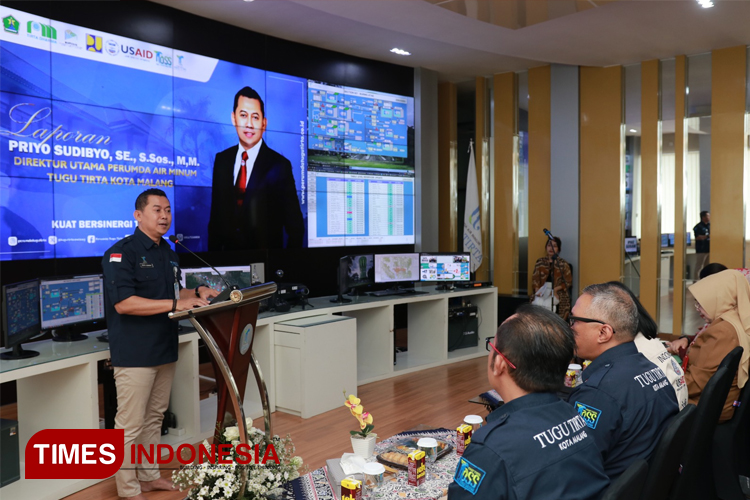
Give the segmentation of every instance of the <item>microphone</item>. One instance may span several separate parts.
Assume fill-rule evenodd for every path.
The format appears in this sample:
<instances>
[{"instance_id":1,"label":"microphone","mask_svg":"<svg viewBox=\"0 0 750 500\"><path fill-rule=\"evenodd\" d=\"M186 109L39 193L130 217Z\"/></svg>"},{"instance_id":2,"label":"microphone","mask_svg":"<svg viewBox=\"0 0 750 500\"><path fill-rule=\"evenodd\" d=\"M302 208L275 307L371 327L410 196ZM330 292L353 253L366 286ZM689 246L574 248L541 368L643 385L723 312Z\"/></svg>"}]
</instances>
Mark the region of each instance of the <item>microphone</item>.
<instances>
[{"instance_id":1,"label":"microphone","mask_svg":"<svg viewBox=\"0 0 750 500\"><path fill-rule=\"evenodd\" d=\"M554 237L550 231L546 228L543 229L544 234L549 238L547 239L554 241Z\"/></svg>"},{"instance_id":2,"label":"microphone","mask_svg":"<svg viewBox=\"0 0 750 500\"><path fill-rule=\"evenodd\" d=\"M213 266L187 247L174 235L170 235L169 240L175 245L179 244L181 246L203 263L212 269L220 277L226 288L217 296L212 299L210 303L220 302L229 299L230 292L239 288L235 285L230 285L222 274Z\"/></svg>"}]
</instances>

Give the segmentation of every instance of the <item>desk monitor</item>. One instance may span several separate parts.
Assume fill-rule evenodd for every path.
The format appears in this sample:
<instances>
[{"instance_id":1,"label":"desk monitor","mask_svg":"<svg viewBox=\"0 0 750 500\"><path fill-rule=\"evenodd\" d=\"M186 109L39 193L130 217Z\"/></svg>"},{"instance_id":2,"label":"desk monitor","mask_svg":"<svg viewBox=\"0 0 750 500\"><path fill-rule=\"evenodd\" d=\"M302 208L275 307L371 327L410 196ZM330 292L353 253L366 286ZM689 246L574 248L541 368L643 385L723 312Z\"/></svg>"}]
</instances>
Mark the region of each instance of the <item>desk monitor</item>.
<instances>
[{"instance_id":1,"label":"desk monitor","mask_svg":"<svg viewBox=\"0 0 750 500\"><path fill-rule=\"evenodd\" d=\"M29 350L23 350L21 343L41 334L39 299L39 280L32 280L26 282L6 285L2 287L2 334L4 347L13 349L0 355L1 359L22 359L38 356L40 352Z\"/></svg>"},{"instance_id":2,"label":"desk monitor","mask_svg":"<svg viewBox=\"0 0 750 500\"><path fill-rule=\"evenodd\" d=\"M667 248L669 247L669 243L668 234L661 234L661 248Z\"/></svg>"},{"instance_id":3,"label":"desk monitor","mask_svg":"<svg viewBox=\"0 0 750 500\"><path fill-rule=\"evenodd\" d=\"M471 266L469 253L420 253L420 277L422 282L434 282L440 284L439 289L446 289L450 287L450 283L458 281L470 281Z\"/></svg>"},{"instance_id":4,"label":"desk monitor","mask_svg":"<svg viewBox=\"0 0 750 500\"><path fill-rule=\"evenodd\" d=\"M340 258L338 272L338 296L330 301L337 303L344 303L351 301L343 297L348 291L350 295L359 295L359 289L374 283L374 254L365 254L363 255L348 255Z\"/></svg>"},{"instance_id":5,"label":"desk monitor","mask_svg":"<svg viewBox=\"0 0 750 500\"><path fill-rule=\"evenodd\" d=\"M673 233L669 233L668 236L668 246L670 247L674 247L675 241L675 234Z\"/></svg>"},{"instance_id":6,"label":"desk monitor","mask_svg":"<svg viewBox=\"0 0 750 500\"><path fill-rule=\"evenodd\" d=\"M691 234L690 232L686 232L686 245L691 245Z\"/></svg>"},{"instance_id":7,"label":"desk monitor","mask_svg":"<svg viewBox=\"0 0 750 500\"><path fill-rule=\"evenodd\" d=\"M219 291L224 291L226 287L223 280L208 266L203 268L188 268L182 269L182 278L181 283L184 288L193 289L199 285L209 286ZM223 275L225 280L231 285L235 285L242 289L252 286L252 275L251 266L246 266L235 266L217 267L216 269Z\"/></svg>"},{"instance_id":8,"label":"desk monitor","mask_svg":"<svg viewBox=\"0 0 750 500\"><path fill-rule=\"evenodd\" d=\"M637 237L626 237L625 240L625 252L630 253L628 254L633 254L637 253Z\"/></svg>"},{"instance_id":9,"label":"desk monitor","mask_svg":"<svg viewBox=\"0 0 750 500\"><path fill-rule=\"evenodd\" d=\"M342 275L345 280L343 284L345 288L350 289L370 285L375 282L374 275L374 254L367 254L365 255L351 255L343 257L340 262L342 266Z\"/></svg>"},{"instance_id":10,"label":"desk monitor","mask_svg":"<svg viewBox=\"0 0 750 500\"><path fill-rule=\"evenodd\" d=\"M375 254L374 259L374 279L375 283L388 283L411 282L420 281L419 270L419 253L404 253L402 254Z\"/></svg>"},{"instance_id":11,"label":"desk monitor","mask_svg":"<svg viewBox=\"0 0 750 500\"><path fill-rule=\"evenodd\" d=\"M45 278L40 280L39 291L39 299L42 330L52 331L54 341L75 341L84 340L88 337L81 334L77 330L85 329L90 331L92 326L99 322L103 325L105 317L104 298L104 287L102 275Z\"/></svg>"}]
</instances>

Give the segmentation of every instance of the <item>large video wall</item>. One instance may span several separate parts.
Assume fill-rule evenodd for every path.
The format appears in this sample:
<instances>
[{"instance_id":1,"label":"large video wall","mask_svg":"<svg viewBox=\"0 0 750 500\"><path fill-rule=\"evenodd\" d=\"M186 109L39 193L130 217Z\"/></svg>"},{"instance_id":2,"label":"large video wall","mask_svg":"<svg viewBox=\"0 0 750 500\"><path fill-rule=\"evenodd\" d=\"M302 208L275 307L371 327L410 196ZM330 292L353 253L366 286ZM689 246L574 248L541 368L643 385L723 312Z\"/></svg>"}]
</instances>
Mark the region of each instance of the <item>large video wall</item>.
<instances>
[{"instance_id":1,"label":"large video wall","mask_svg":"<svg viewBox=\"0 0 750 500\"><path fill-rule=\"evenodd\" d=\"M248 248L266 247L414 244L414 127L412 98L267 71L56 21L0 6L2 25L0 52L3 72L0 91L0 260L99 256L117 240L134 231L133 204L137 194L150 187L162 188L173 202L173 231L194 251L208 251L210 219L224 220L217 206L233 189L218 172L226 172L232 184L247 131L234 104L236 93L248 86L263 100L264 129L248 135L262 135L261 151L250 173L247 188L274 194L279 182L286 179L285 190L297 194L288 197L270 196L260 220L283 224L292 217L279 214L300 213L304 235L298 238L285 226L279 239L249 237ZM262 157L264 147L277 153L263 178Z\"/></svg>"}]
</instances>

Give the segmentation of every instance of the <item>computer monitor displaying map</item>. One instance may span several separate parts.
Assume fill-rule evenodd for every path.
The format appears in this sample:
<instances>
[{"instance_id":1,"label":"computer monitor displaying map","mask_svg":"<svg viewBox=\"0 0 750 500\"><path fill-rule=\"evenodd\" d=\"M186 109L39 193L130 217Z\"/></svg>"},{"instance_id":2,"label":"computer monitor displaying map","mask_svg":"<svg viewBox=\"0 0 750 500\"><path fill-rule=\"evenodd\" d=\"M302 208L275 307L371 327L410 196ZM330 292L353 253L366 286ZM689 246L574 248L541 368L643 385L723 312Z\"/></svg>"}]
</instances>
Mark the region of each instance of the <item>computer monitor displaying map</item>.
<instances>
[{"instance_id":1,"label":"computer monitor displaying map","mask_svg":"<svg viewBox=\"0 0 750 500\"><path fill-rule=\"evenodd\" d=\"M470 281L470 275L471 269L469 253L420 253L420 277L422 282L443 282Z\"/></svg>"},{"instance_id":2,"label":"computer monitor displaying map","mask_svg":"<svg viewBox=\"0 0 750 500\"><path fill-rule=\"evenodd\" d=\"M420 280L419 271L419 253L405 253L403 254L375 254L374 260L375 274L375 283L383 283L412 282Z\"/></svg>"},{"instance_id":3,"label":"computer monitor displaying map","mask_svg":"<svg viewBox=\"0 0 750 500\"><path fill-rule=\"evenodd\" d=\"M53 339L60 341L83 340L87 337L71 332L71 326L87 323L92 324L105 318L103 275L92 275L88 276L44 278L40 281L39 290L39 299L42 330L53 330Z\"/></svg>"},{"instance_id":4,"label":"computer monitor displaying map","mask_svg":"<svg viewBox=\"0 0 750 500\"><path fill-rule=\"evenodd\" d=\"M200 285L208 286L222 292L226 287L223 279L219 276L209 267L203 268L188 268L182 269L182 279L181 283L184 288L193 289ZM236 266L218 267L216 268L230 285L236 285L240 289L244 289L252 285L252 275L251 266Z\"/></svg>"},{"instance_id":5,"label":"computer monitor displaying map","mask_svg":"<svg viewBox=\"0 0 750 500\"><path fill-rule=\"evenodd\" d=\"M1 353L2 359L23 359L40 355L38 351L25 350L20 346L23 342L41 333L39 309L39 279L26 282L6 285L2 287L2 323L3 343L5 348L13 348L10 352Z\"/></svg>"}]
</instances>

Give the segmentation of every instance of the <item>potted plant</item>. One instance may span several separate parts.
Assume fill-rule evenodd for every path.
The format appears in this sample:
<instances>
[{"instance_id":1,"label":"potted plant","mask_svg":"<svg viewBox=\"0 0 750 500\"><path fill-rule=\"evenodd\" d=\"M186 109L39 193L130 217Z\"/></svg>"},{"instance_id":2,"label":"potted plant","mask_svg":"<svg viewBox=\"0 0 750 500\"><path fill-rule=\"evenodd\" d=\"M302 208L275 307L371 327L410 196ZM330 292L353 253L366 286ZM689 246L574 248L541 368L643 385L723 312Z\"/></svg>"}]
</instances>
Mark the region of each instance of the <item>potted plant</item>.
<instances>
[{"instance_id":1,"label":"potted plant","mask_svg":"<svg viewBox=\"0 0 750 500\"><path fill-rule=\"evenodd\" d=\"M265 441L265 432L252 426L252 419L247 417L248 443L253 451L263 457L269 444L273 445L279 462L270 461L257 463L252 462L244 464L242 458L248 458L238 453L239 437L239 430L237 426L226 427L216 443L220 445L231 444L232 448L228 464L213 464L207 461L184 466L172 472L172 481L181 491L189 490L186 500L225 500L238 498L241 487L241 473L246 469L247 475L242 500L264 500L283 497L285 483L293 480L306 472L301 456L294 456L295 448L289 435L284 438L274 435L270 443ZM210 445L205 440L206 456L211 456Z\"/></svg>"},{"instance_id":2,"label":"potted plant","mask_svg":"<svg viewBox=\"0 0 750 500\"><path fill-rule=\"evenodd\" d=\"M344 394L346 398L345 405L359 422L360 430L350 430L352 446L354 453L368 459L373 455L377 434L372 432L374 428L372 414L365 411L363 407L360 403L361 401L353 395L346 396L345 390Z\"/></svg>"}]
</instances>

